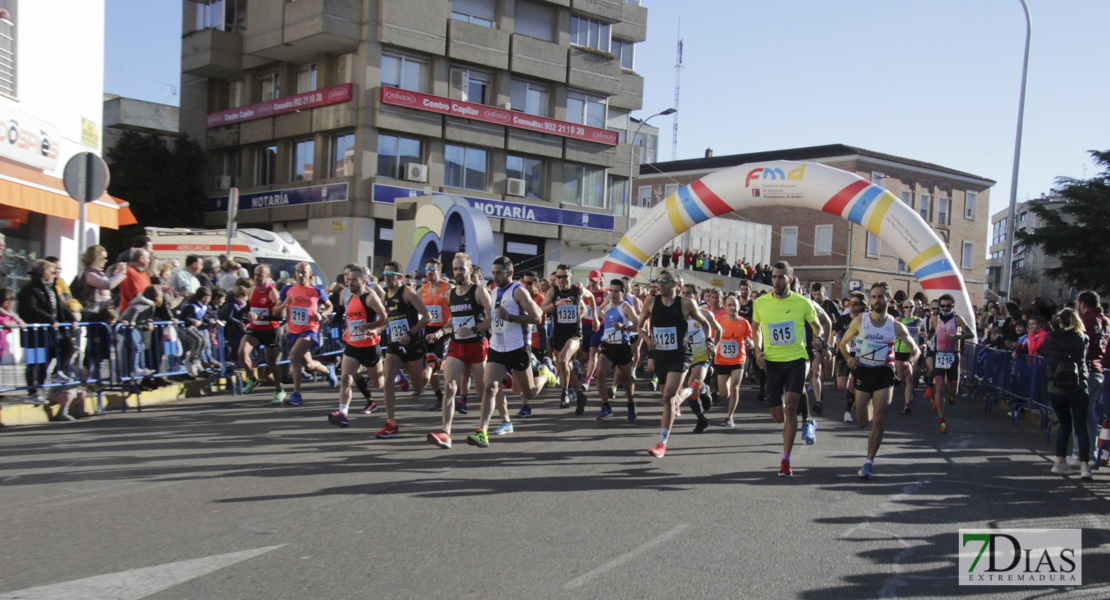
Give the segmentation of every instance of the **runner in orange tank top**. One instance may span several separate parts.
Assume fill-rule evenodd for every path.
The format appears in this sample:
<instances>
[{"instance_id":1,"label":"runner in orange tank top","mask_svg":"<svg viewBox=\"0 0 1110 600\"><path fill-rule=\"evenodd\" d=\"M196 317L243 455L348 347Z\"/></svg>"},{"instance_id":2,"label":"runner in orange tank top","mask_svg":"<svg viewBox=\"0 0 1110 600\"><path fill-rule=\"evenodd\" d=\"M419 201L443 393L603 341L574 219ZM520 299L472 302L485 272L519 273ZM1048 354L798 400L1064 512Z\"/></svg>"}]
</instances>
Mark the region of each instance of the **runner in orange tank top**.
<instances>
[{"instance_id":1,"label":"runner in orange tank top","mask_svg":"<svg viewBox=\"0 0 1110 600\"><path fill-rule=\"evenodd\" d=\"M338 379L331 364L326 366L312 358L310 351L320 344L318 333L320 324L332 310L332 304L321 288L312 284L312 274L310 266L307 262L300 262L295 267L295 285L286 286L281 292L279 304L273 308L276 313L288 308L287 329L287 336L291 344L289 354L294 386L294 392L285 400L285 404L292 406L300 406L302 402L300 391L303 369L318 372L327 376L332 387L338 387Z\"/></svg>"},{"instance_id":2,"label":"runner in orange tank top","mask_svg":"<svg viewBox=\"0 0 1110 600\"><path fill-rule=\"evenodd\" d=\"M749 322L739 315L739 298L731 295L725 299L724 314L719 322L723 330L721 341L714 366L718 388L728 400L728 410L725 422L726 427L734 427L733 417L739 402L740 385L744 375L747 351L752 344L752 330Z\"/></svg>"},{"instance_id":3,"label":"runner in orange tank top","mask_svg":"<svg viewBox=\"0 0 1110 600\"><path fill-rule=\"evenodd\" d=\"M451 283L441 278L442 272L442 262L435 258L431 258L426 261L425 272L427 282L421 287L420 296L430 315L430 321L424 329L428 350L424 375L426 381L429 381L437 399L428 406L428 411L437 411L442 409L443 393L439 378L435 376L435 371L440 370L446 355L449 338L443 327L451 321L451 317L448 294L454 287Z\"/></svg>"},{"instance_id":4,"label":"runner in orange tank top","mask_svg":"<svg viewBox=\"0 0 1110 600\"><path fill-rule=\"evenodd\" d=\"M352 266L347 272L347 280L350 297L346 306L345 332L343 336L345 347L341 361L341 376L339 390L339 410L328 414L328 421L332 424L344 428L348 426L348 412L351 396L351 387L361 367L366 366L371 380L381 384L381 370L379 349L380 333L387 325L386 311L380 299L365 286L367 275L366 269L360 266Z\"/></svg>"}]
</instances>

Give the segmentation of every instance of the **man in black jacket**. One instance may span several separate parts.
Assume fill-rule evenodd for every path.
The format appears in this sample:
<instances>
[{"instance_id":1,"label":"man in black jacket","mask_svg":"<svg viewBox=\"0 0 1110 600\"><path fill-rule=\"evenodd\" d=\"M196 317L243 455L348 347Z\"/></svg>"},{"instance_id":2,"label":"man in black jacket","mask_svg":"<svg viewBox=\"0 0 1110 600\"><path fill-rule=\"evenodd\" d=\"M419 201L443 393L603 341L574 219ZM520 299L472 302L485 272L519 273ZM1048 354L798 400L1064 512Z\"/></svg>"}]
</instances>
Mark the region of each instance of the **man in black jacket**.
<instances>
[{"instance_id":1,"label":"man in black jacket","mask_svg":"<svg viewBox=\"0 0 1110 600\"><path fill-rule=\"evenodd\" d=\"M76 326L76 318L58 297L53 287L56 265L45 260L38 260L33 263L28 283L20 289L17 299L19 316L29 325L39 324L52 326L50 328L40 327L33 327L23 330L23 346L27 352L26 380L29 387L28 393L35 396L35 403L45 403L44 399L40 402L37 387L47 383L46 375L49 362L56 357L58 343L57 339L59 322L72 323Z\"/></svg>"}]
</instances>

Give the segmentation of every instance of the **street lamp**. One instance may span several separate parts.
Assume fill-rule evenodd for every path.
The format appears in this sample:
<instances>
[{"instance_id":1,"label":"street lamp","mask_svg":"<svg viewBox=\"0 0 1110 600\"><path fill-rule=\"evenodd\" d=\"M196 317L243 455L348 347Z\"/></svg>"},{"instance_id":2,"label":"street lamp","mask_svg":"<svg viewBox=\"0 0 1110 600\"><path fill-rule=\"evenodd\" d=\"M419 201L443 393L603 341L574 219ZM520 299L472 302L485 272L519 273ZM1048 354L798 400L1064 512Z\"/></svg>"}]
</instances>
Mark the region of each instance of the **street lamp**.
<instances>
[{"instance_id":1,"label":"street lamp","mask_svg":"<svg viewBox=\"0 0 1110 600\"><path fill-rule=\"evenodd\" d=\"M1022 75L1019 102L1019 106L1010 193L1008 233L1007 241L1008 245L1007 254L1004 260L1003 267L1005 271L1005 294L1008 301L1010 297L1012 277L1016 208L1016 201L1023 119L1031 32L1031 19L1025 0L1020 0L1024 11L1027 28L1025 43Z\"/></svg>"},{"instance_id":2,"label":"street lamp","mask_svg":"<svg viewBox=\"0 0 1110 600\"><path fill-rule=\"evenodd\" d=\"M630 148L629 157L630 169L629 173L628 200L626 208L626 235L631 226L631 207L632 185L634 164L633 160L635 148L635 141L642 127L651 119L658 116L665 116L677 112L676 108L671 107L652 115L641 121L632 137L629 141Z\"/></svg>"}]
</instances>

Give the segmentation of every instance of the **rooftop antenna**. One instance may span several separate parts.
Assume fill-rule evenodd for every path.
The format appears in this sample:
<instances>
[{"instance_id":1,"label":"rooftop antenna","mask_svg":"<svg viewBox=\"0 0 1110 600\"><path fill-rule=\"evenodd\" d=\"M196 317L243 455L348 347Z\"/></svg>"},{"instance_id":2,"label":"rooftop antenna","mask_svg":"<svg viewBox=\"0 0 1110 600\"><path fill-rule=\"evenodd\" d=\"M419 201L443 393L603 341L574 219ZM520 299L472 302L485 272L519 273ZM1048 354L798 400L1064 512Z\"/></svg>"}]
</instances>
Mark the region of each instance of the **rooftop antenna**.
<instances>
[{"instance_id":1,"label":"rooftop antenna","mask_svg":"<svg viewBox=\"0 0 1110 600\"><path fill-rule=\"evenodd\" d=\"M683 42L680 32L681 23L679 18L678 25L679 29L677 47L677 59L675 67L675 87L673 107L676 111L679 107L680 93L680 85L681 71L683 67L682 61L683 47ZM677 146L679 122L678 112L675 112L672 117L672 145L671 160L677 160Z\"/></svg>"}]
</instances>

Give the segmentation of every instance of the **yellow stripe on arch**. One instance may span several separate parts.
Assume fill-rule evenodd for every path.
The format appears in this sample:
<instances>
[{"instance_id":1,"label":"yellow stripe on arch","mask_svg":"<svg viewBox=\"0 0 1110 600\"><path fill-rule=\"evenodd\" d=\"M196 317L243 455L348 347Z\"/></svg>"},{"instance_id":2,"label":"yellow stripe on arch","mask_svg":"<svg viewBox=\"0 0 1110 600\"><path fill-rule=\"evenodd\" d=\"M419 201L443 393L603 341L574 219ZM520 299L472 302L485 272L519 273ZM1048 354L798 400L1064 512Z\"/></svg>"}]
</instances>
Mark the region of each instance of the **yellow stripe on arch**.
<instances>
[{"instance_id":1,"label":"yellow stripe on arch","mask_svg":"<svg viewBox=\"0 0 1110 600\"><path fill-rule=\"evenodd\" d=\"M876 236L880 236L880 231L882 224L889 209L896 199L891 193L887 192L880 197L873 210L868 225L868 230Z\"/></svg>"},{"instance_id":2,"label":"yellow stripe on arch","mask_svg":"<svg viewBox=\"0 0 1110 600\"><path fill-rule=\"evenodd\" d=\"M677 193L672 193L665 201L668 216L676 235L685 232L688 228L678 209L677 202Z\"/></svg>"},{"instance_id":3,"label":"yellow stripe on arch","mask_svg":"<svg viewBox=\"0 0 1110 600\"><path fill-rule=\"evenodd\" d=\"M626 237L622 237L618 245L623 250L639 259L645 264L651 257L637 247Z\"/></svg>"},{"instance_id":4,"label":"yellow stripe on arch","mask_svg":"<svg viewBox=\"0 0 1110 600\"><path fill-rule=\"evenodd\" d=\"M922 252L908 263L908 270L912 272L916 271L918 266L944 252L944 245L939 243Z\"/></svg>"}]
</instances>

